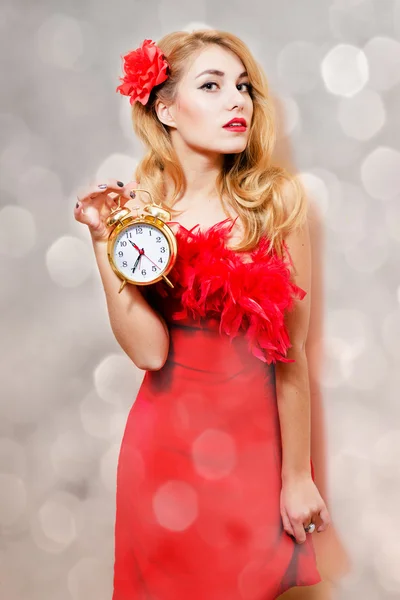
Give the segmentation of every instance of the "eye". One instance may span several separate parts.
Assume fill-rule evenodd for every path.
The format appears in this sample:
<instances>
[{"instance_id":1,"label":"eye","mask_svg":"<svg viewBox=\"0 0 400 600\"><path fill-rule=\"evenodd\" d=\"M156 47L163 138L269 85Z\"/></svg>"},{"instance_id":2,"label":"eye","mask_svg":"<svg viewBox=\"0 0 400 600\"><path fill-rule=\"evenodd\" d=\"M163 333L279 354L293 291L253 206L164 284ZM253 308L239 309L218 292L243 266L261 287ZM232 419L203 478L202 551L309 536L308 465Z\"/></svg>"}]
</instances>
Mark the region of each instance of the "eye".
<instances>
[{"instance_id":1,"label":"eye","mask_svg":"<svg viewBox=\"0 0 400 600\"><path fill-rule=\"evenodd\" d=\"M219 85L215 82L206 82L199 88L201 89L205 89L208 91L212 91L210 87L208 86L214 86L214 85L218 86ZM250 83L242 83L237 85L238 88L245 86L248 93L250 93L252 89L252 87Z\"/></svg>"},{"instance_id":2,"label":"eye","mask_svg":"<svg viewBox=\"0 0 400 600\"><path fill-rule=\"evenodd\" d=\"M206 88L206 86L219 85L215 82L207 82L203 84L200 88L201 89L205 89L210 90L210 88Z\"/></svg>"},{"instance_id":3,"label":"eye","mask_svg":"<svg viewBox=\"0 0 400 600\"><path fill-rule=\"evenodd\" d=\"M237 87L242 86L246 86L247 90L247 92L251 93L252 87L250 83L242 83L237 85L239 86Z\"/></svg>"}]
</instances>

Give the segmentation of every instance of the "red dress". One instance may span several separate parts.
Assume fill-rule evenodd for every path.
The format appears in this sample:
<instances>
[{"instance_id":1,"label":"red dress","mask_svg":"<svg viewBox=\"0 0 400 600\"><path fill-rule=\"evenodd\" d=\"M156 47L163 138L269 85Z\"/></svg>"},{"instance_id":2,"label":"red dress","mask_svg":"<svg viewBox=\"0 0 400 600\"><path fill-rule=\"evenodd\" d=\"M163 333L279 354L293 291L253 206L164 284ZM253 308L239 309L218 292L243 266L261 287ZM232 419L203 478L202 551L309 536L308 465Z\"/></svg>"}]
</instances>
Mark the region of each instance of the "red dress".
<instances>
[{"instance_id":1,"label":"red dress","mask_svg":"<svg viewBox=\"0 0 400 600\"><path fill-rule=\"evenodd\" d=\"M284 531L280 513L281 468L281 441L276 396L274 362L283 360L290 343L284 321L284 312L291 309L295 297L304 298L305 292L291 281L288 264L275 255L268 254L265 239L251 253L251 264L226 245L230 219L226 219L203 232L196 227L189 231L180 225L177 231L178 259L169 277L176 287L171 288L162 281L148 288L150 302L165 318L170 330L170 351L165 365L158 371L147 371L128 417L118 462L114 584L113 600L272 600L292 586L312 585L320 582L311 533L304 544L298 544Z\"/></svg>"}]
</instances>

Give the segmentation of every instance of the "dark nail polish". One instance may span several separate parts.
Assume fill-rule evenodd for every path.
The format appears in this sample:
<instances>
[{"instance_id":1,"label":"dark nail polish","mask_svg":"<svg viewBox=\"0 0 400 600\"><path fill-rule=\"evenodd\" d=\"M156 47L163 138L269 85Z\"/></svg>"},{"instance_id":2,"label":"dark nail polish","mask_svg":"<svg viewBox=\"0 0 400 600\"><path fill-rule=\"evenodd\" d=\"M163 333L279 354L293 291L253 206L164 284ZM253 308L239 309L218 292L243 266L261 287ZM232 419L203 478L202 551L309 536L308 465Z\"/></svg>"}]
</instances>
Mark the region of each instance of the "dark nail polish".
<instances>
[{"instance_id":1,"label":"dark nail polish","mask_svg":"<svg viewBox=\"0 0 400 600\"><path fill-rule=\"evenodd\" d=\"M117 185L120 187L124 187L124 183L120 181L117 181Z\"/></svg>"},{"instance_id":2,"label":"dark nail polish","mask_svg":"<svg viewBox=\"0 0 400 600\"><path fill-rule=\"evenodd\" d=\"M101 184L97 186L101 189L105 189L107 188L107 184Z\"/></svg>"},{"instance_id":3,"label":"dark nail polish","mask_svg":"<svg viewBox=\"0 0 400 600\"><path fill-rule=\"evenodd\" d=\"M130 193L130 196L133 200L136 196L136 193L132 190Z\"/></svg>"},{"instance_id":4,"label":"dark nail polish","mask_svg":"<svg viewBox=\"0 0 400 600\"><path fill-rule=\"evenodd\" d=\"M78 201L76 204L76 208L79 208L80 203Z\"/></svg>"}]
</instances>

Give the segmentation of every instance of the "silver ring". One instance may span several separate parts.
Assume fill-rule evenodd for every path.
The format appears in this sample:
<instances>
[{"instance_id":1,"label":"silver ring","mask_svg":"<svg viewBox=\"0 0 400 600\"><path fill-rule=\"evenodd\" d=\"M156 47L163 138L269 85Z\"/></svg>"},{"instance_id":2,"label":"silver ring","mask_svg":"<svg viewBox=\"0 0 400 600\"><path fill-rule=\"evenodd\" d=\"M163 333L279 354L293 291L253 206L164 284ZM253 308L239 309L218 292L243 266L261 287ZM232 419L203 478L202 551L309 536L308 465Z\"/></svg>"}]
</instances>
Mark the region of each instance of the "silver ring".
<instances>
[{"instance_id":1,"label":"silver ring","mask_svg":"<svg viewBox=\"0 0 400 600\"><path fill-rule=\"evenodd\" d=\"M310 534L314 532L315 528L315 525L312 521L308 526L304 527L306 533L310 533Z\"/></svg>"}]
</instances>

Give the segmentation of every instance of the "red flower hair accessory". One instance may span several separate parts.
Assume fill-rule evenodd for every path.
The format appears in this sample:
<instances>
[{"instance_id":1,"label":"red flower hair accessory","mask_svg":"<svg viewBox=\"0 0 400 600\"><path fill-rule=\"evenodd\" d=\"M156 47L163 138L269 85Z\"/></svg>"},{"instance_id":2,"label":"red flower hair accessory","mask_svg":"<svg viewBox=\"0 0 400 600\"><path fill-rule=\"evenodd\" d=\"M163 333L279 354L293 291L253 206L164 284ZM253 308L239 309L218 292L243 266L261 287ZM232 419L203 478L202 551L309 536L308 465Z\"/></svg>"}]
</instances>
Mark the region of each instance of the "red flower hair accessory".
<instances>
[{"instance_id":1,"label":"red flower hair accessory","mask_svg":"<svg viewBox=\"0 0 400 600\"><path fill-rule=\"evenodd\" d=\"M169 64L165 58L161 50L153 40L145 39L140 47L130 52L123 57L124 61L124 70L125 74L123 78L119 78L122 84L115 89L123 95L130 96L130 103L132 106L135 101L140 101L144 106L148 102L152 88L162 83L168 78L168 72Z\"/></svg>"}]
</instances>

